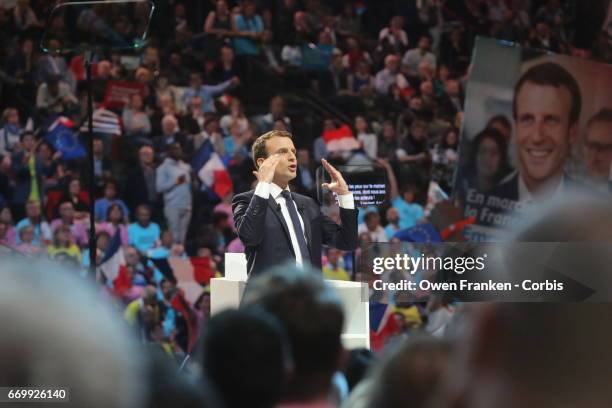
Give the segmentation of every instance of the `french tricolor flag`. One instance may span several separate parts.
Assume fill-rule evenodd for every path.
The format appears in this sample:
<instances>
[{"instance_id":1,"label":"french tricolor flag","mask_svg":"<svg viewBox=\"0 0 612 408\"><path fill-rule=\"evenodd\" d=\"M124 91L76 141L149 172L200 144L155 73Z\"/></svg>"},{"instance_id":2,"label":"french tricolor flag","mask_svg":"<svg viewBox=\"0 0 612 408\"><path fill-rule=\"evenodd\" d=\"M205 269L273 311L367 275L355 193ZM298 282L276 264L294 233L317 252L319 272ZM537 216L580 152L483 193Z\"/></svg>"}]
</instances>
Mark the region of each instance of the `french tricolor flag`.
<instances>
[{"instance_id":1,"label":"french tricolor flag","mask_svg":"<svg viewBox=\"0 0 612 408\"><path fill-rule=\"evenodd\" d=\"M393 305L374 302L370 303L370 332L371 348L374 350L381 350L384 346L386 339L396 334L398 334L400 329L393 315L395 309Z\"/></svg>"},{"instance_id":2,"label":"french tricolor flag","mask_svg":"<svg viewBox=\"0 0 612 408\"><path fill-rule=\"evenodd\" d=\"M110 242L104 257L99 267L99 273L101 273L106 280L107 284L115 283L114 282L120 274L121 268L125 267L126 263L122 246L121 245L120 230L118 227Z\"/></svg>"},{"instance_id":3,"label":"french tricolor flag","mask_svg":"<svg viewBox=\"0 0 612 408\"><path fill-rule=\"evenodd\" d=\"M225 165L218 154L216 152L211 154L210 158L202 167L198 173L198 176L202 182L220 198L224 197L227 194L233 189L232 181Z\"/></svg>"}]
</instances>

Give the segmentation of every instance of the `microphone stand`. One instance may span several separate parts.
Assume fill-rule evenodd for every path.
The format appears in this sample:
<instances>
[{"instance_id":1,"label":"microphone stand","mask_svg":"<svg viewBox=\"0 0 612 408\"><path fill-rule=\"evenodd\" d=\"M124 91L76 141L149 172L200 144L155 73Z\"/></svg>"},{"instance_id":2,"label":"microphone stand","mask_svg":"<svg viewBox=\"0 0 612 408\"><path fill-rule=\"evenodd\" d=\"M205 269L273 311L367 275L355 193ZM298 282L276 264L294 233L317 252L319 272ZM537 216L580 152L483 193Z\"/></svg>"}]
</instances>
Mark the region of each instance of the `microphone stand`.
<instances>
[{"instance_id":1,"label":"microphone stand","mask_svg":"<svg viewBox=\"0 0 612 408\"><path fill-rule=\"evenodd\" d=\"M89 182L88 188L89 202L89 215L90 219L89 234L89 270L90 276L95 277L96 269L96 253L97 247L96 242L95 219L94 195L95 191L94 185L95 181L95 171L93 149L93 92L92 85L91 68L93 60L93 52L89 50L84 52L84 64L86 72L87 94L88 137Z\"/></svg>"}]
</instances>

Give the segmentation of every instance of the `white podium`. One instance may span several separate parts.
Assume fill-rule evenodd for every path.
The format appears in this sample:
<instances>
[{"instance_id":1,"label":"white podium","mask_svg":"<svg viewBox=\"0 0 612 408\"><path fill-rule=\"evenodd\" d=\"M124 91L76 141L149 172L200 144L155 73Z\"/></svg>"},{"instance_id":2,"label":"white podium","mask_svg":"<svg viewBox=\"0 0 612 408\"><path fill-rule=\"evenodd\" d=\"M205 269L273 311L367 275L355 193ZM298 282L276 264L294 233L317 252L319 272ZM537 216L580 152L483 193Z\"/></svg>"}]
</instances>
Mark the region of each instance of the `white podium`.
<instances>
[{"instance_id":1,"label":"white podium","mask_svg":"<svg viewBox=\"0 0 612 408\"><path fill-rule=\"evenodd\" d=\"M348 281L326 280L329 285L334 289L341 300L344 312L344 326L342 336L343 345L346 349L363 348L370 348L369 325L369 303L361 299L367 299L368 288L366 283ZM225 253L226 277L211 279L211 314L213 315L225 309L238 308L246 285L246 260L243 254Z\"/></svg>"}]
</instances>

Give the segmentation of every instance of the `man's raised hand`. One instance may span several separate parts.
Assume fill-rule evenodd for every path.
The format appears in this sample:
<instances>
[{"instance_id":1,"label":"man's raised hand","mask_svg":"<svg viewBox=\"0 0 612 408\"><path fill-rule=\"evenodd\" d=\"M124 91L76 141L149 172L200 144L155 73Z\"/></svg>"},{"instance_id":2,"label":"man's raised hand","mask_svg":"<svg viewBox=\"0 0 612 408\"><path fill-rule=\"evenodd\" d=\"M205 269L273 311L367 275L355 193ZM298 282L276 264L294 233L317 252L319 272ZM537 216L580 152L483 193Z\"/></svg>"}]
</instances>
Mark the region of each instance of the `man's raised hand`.
<instances>
[{"instance_id":1,"label":"man's raised hand","mask_svg":"<svg viewBox=\"0 0 612 408\"><path fill-rule=\"evenodd\" d=\"M265 159L256 171L253 171L253 173L259 182L272 183L274 176L276 167L281 159L281 155L277 153L272 155Z\"/></svg>"},{"instance_id":2,"label":"man's raised hand","mask_svg":"<svg viewBox=\"0 0 612 408\"><path fill-rule=\"evenodd\" d=\"M331 183L323 183L322 187L330 190L338 195L343 195L351 193L347 184L343 178L341 173L332 166L324 159L322 159L322 163L325 169L330 175L331 179Z\"/></svg>"}]
</instances>

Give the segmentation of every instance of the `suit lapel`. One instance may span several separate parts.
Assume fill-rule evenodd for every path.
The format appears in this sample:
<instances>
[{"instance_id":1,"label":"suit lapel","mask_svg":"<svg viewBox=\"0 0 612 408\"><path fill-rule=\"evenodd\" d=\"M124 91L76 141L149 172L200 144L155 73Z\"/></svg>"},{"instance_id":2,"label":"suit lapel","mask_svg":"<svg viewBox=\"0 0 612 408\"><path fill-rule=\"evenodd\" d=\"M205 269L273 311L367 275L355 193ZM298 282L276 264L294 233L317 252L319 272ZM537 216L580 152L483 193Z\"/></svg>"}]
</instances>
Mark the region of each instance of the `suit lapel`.
<instances>
[{"instance_id":1,"label":"suit lapel","mask_svg":"<svg viewBox=\"0 0 612 408\"><path fill-rule=\"evenodd\" d=\"M291 244L291 240L289 232L288 227L282 214L280 210L279 209L279 205L274 198L273 198L271 194L268 201L269 207L270 207L272 211L278 219L286 235L287 240L290 242L290 247L295 257L295 253L292 245Z\"/></svg>"}]
</instances>

